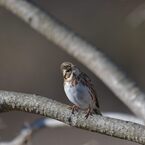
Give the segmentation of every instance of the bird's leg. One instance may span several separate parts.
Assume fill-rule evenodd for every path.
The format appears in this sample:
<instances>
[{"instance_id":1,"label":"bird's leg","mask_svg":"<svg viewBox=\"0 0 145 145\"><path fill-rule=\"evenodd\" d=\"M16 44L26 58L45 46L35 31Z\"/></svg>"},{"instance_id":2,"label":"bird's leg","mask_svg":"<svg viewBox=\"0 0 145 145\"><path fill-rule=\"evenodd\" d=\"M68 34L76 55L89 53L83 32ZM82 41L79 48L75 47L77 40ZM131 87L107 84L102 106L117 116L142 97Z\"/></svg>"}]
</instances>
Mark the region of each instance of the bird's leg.
<instances>
[{"instance_id":1,"label":"bird's leg","mask_svg":"<svg viewBox=\"0 0 145 145\"><path fill-rule=\"evenodd\" d=\"M78 112L79 107L75 105L71 106L69 106L69 109L73 110L72 111L72 113L73 115L76 110Z\"/></svg>"},{"instance_id":2,"label":"bird's leg","mask_svg":"<svg viewBox=\"0 0 145 145\"><path fill-rule=\"evenodd\" d=\"M92 110L90 106L90 104L86 112L85 118L87 119L89 116L90 115L92 115Z\"/></svg>"}]
</instances>

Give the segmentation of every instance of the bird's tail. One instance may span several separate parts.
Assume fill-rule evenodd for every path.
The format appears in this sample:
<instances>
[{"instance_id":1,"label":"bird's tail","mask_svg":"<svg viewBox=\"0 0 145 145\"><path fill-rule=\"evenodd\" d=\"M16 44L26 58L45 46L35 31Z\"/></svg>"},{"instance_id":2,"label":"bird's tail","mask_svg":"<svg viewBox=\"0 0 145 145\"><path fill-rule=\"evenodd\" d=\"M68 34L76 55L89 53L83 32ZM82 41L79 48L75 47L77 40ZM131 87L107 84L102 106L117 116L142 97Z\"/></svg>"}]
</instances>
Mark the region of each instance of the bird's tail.
<instances>
[{"instance_id":1,"label":"bird's tail","mask_svg":"<svg viewBox=\"0 0 145 145\"><path fill-rule=\"evenodd\" d=\"M99 109L100 108L96 108L92 110L94 111L94 113L102 116L102 114Z\"/></svg>"}]
</instances>

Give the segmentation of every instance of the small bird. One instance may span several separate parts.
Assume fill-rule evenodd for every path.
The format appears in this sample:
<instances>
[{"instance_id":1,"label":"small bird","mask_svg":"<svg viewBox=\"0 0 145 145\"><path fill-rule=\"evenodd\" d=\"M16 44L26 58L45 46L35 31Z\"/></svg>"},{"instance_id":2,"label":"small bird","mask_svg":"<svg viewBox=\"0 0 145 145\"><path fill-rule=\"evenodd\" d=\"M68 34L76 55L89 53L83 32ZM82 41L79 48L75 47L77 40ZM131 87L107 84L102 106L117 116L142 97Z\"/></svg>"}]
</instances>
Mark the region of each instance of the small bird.
<instances>
[{"instance_id":1,"label":"small bird","mask_svg":"<svg viewBox=\"0 0 145 145\"><path fill-rule=\"evenodd\" d=\"M94 87L92 83L90 78L84 73L80 71L80 69L73 64L69 62L63 62L61 65L61 70L63 74L64 82L64 90L66 95L70 101L71 102L74 104L71 108L72 109L72 113L74 113L74 111L78 111L78 109L86 110L86 114L85 117L88 118L88 116L93 114L94 113L101 115L101 113L99 109L99 105L96 92L95 93Z\"/></svg>"}]
</instances>

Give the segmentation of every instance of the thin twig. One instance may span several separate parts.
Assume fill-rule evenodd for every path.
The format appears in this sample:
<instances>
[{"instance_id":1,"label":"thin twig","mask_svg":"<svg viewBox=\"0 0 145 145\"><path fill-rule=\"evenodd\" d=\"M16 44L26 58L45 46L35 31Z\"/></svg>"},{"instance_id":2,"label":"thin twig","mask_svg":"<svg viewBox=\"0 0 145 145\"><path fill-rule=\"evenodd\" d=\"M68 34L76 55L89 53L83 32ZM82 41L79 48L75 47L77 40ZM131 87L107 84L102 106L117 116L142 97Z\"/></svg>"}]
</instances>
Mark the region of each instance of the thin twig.
<instances>
[{"instance_id":1,"label":"thin twig","mask_svg":"<svg viewBox=\"0 0 145 145\"><path fill-rule=\"evenodd\" d=\"M131 122L115 119L98 115L95 115L91 116L87 119L86 120L85 115L82 111L76 112L73 116L70 109L69 111L68 106L65 105L50 99L40 96L27 94L12 92L4 91L0 91L0 112L6 112L15 110L28 112L38 114L49 117L55 119L72 126L90 131L99 133L131 141L139 143L145 145L145 126L141 125Z\"/></svg>"},{"instance_id":2,"label":"thin twig","mask_svg":"<svg viewBox=\"0 0 145 145\"><path fill-rule=\"evenodd\" d=\"M31 140L32 130L30 128L26 128L22 130L21 131L18 135L19 136L17 136L12 140L10 141L0 142L0 145L27 145Z\"/></svg>"},{"instance_id":3,"label":"thin twig","mask_svg":"<svg viewBox=\"0 0 145 145\"><path fill-rule=\"evenodd\" d=\"M57 20L49 14L44 13L44 12L34 5L24 0L0 0L0 5L6 8L16 15L18 16L31 26L33 28L47 38L59 46L64 50L81 62L87 67L103 81L119 98L121 100L137 115L145 120L145 94L136 86L133 84L135 83L130 80L128 80L122 72L101 52L96 48L74 33L74 32L67 28Z\"/></svg>"},{"instance_id":4,"label":"thin twig","mask_svg":"<svg viewBox=\"0 0 145 145\"><path fill-rule=\"evenodd\" d=\"M14 139L10 141L6 141L0 142L0 145L26 145L30 144L32 140L32 136L37 132L35 131L40 131L42 129L47 127L48 128L64 127L68 126L67 125L59 121L53 119L45 118L40 118L42 119L38 119L29 124L28 123L24 125L24 126L20 132Z\"/></svg>"}]
</instances>

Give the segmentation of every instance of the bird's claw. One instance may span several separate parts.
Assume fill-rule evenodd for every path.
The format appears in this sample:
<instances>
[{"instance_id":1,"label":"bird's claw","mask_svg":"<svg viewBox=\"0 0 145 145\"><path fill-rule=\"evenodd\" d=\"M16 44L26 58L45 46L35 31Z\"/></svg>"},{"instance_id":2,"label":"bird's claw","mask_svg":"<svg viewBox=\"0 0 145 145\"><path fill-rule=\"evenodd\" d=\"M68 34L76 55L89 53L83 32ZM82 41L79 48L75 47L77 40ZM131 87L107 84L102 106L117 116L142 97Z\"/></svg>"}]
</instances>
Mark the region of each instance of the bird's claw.
<instances>
[{"instance_id":1,"label":"bird's claw","mask_svg":"<svg viewBox=\"0 0 145 145\"><path fill-rule=\"evenodd\" d=\"M93 115L91 109L89 107L86 112L85 118L87 119L89 116L90 114L92 116Z\"/></svg>"},{"instance_id":2,"label":"bird's claw","mask_svg":"<svg viewBox=\"0 0 145 145\"><path fill-rule=\"evenodd\" d=\"M76 110L78 112L79 107L75 105L67 107L72 110L72 113L73 115Z\"/></svg>"}]
</instances>

